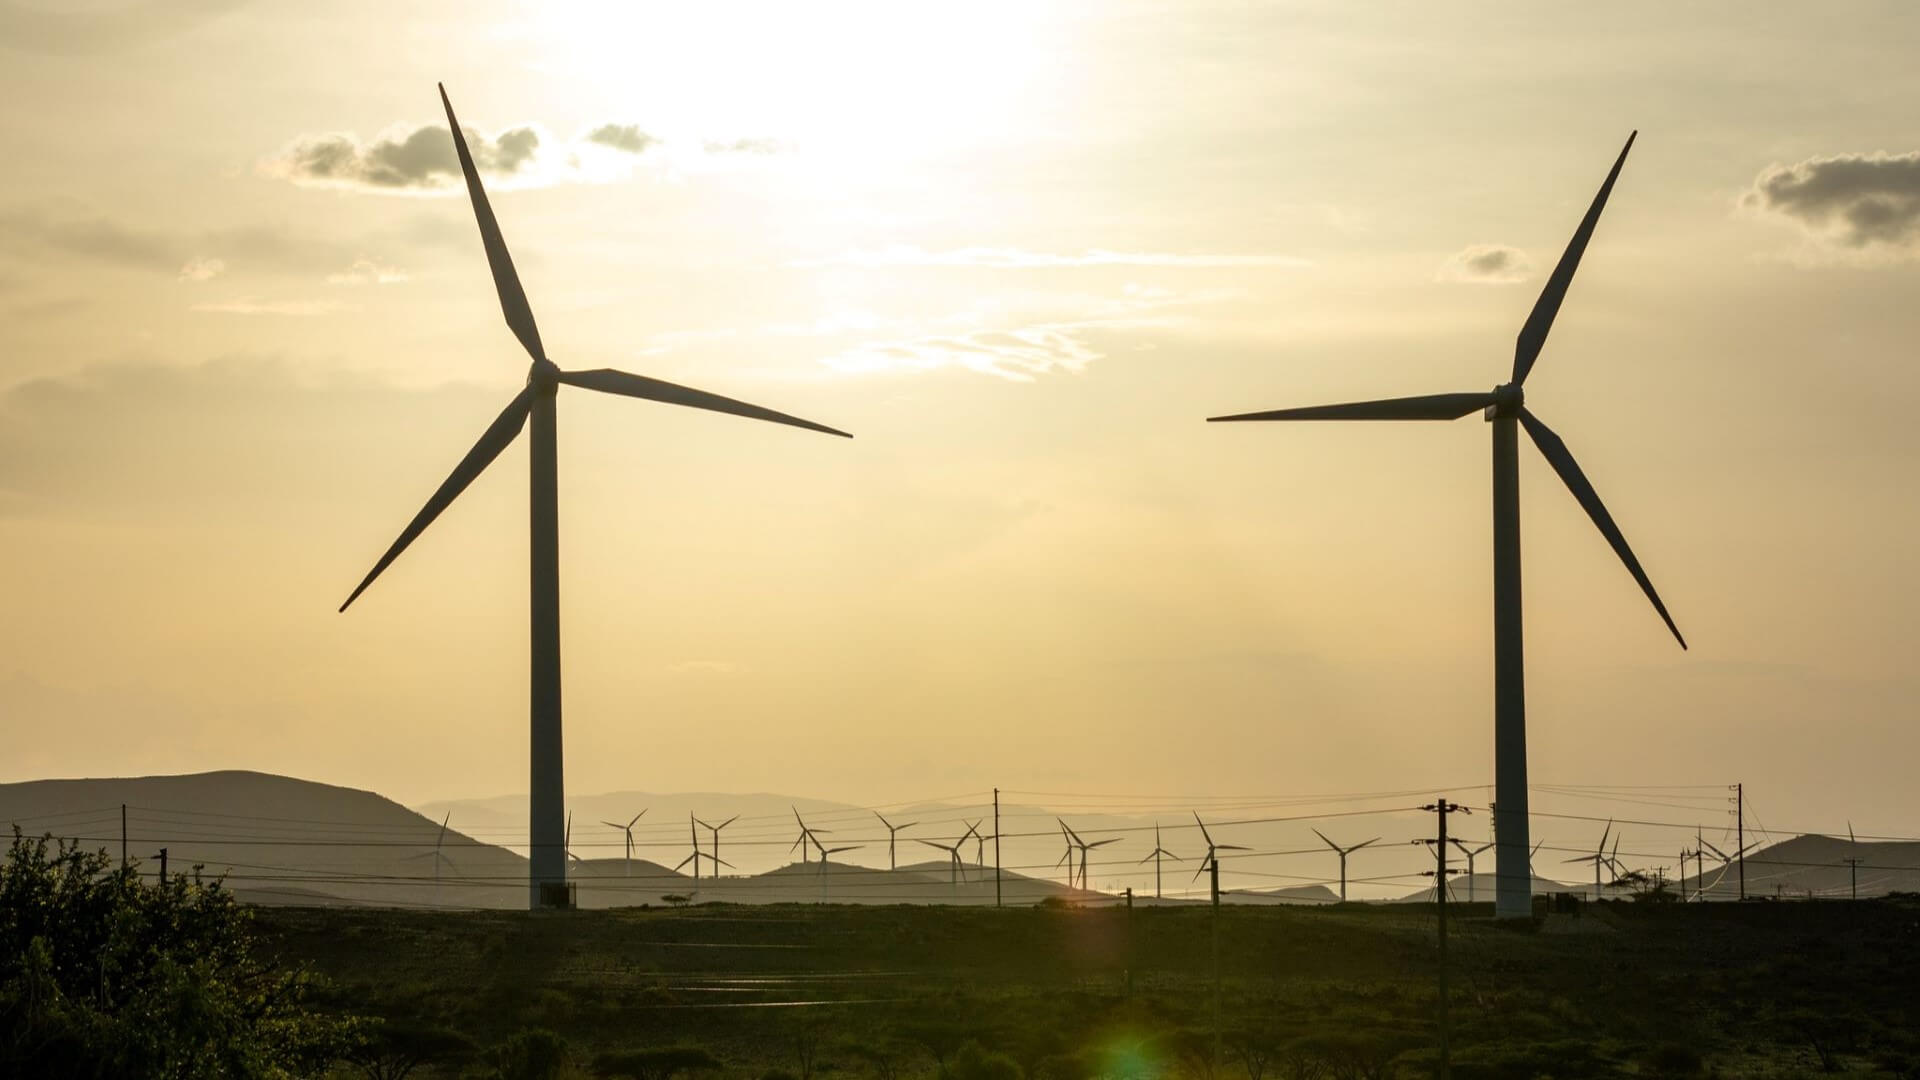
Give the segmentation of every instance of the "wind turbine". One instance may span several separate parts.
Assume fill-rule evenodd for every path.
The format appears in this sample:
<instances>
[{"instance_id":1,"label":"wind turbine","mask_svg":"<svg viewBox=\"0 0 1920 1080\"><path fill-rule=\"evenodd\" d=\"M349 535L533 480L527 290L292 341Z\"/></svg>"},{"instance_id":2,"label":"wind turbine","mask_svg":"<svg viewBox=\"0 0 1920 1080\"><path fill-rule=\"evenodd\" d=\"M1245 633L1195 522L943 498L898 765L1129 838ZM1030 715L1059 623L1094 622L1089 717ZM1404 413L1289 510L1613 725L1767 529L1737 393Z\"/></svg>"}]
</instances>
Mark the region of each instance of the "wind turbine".
<instances>
[{"instance_id":1,"label":"wind turbine","mask_svg":"<svg viewBox=\"0 0 1920 1080\"><path fill-rule=\"evenodd\" d=\"M625 839L625 875L630 877L631 869L631 858L635 845L632 832L634 824L647 812L644 808L624 825L604 820L603 824L623 832Z\"/></svg>"},{"instance_id":2,"label":"wind turbine","mask_svg":"<svg viewBox=\"0 0 1920 1080\"><path fill-rule=\"evenodd\" d=\"M960 854L960 841L951 845L943 844L929 840L920 839L916 841L949 853L950 859L950 884L956 887L963 877L963 860Z\"/></svg>"},{"instance_id":3,"label":"wind turbine","mask_svg":"<svg viewBox=\"0 0 1920 1080\"><path fill-rule=\"evenodd\" d=\"M1073 841L1079 852L1080 868L1080 889L1089 890L1088 863L1088 851L1116 842L1122 838L1114 837L1090 843L1083 840L1074 834Z\"/></svg>"},{"instance_id":4,"label":"wind turbine","mask_svg":"<svg viewBox=\"0 0 1920 1080\"><path fill-rule=\"evenodd\" d=\"M696 892L700 878L700 860L704 858L713 864L713 877L717 880L719 867L723 865L733 869L732 864L726 863L715 855L710 855L700 850L697 837L697 828L700 822L690 811L689 816L689 826L691 854L673 868L676 872L691 862L693 867Z\"/></svg>"},{"instance_id":5,"label":"wind turbine","mask_svg":"<svg viewBox=\"0 0 1920 1080\"><path fill-rule=\"evenodd\" d=\"M433 859L434 877L434 902L437 907L440 903L440 890L441 868L443 864L452 867L454 862L442 852L443 843L447 833L450 819L450 810L443 817L443 822L437 835L432 851L406 856L408 860L423 858Z\"/></svg>"},{"instance_id":6,"label":"wind turbine","mask_svg":"<svg viewBox=\"0 0 1920 1080\"><path fill-rule=\"evenodd\" d=\"M897 869L896 852L896 839L898 831L915 826L919 822L911 822L895 826L876 811L876 815L889 831L889 870Z\"/></svg>"},{"instance_id":7,"label":"wind turbine","mask_svg":"<svg viewBox=\"0 0 1920 1080\"><path fill-rule=\"evenodd\" d=\"M341 606L342 612L493 462L531 421L530 458L530 748L529 907L543 907L543 890L550 886L559 904L566 878L559 610L556 432L556 397L560 385L714 411L848 437L845 432L726 397L612 369L562 371L546 354L530 306L443 85L439 90L507 325L532 359L525 388L515 395Z\"/></svg>"},{"instance_id":8,"label":"wind turbine","mask_svg":"<svg viewBox=\"0 0 1920 1080\"><path fill-rule=\"evenodd\" d=\"M811 829L799 815L796 808L790 807L800 828L800 833L794 844L790 848L790 853L795 847L799 848L803 856L803 862L810 862L809 844L822 850L824 860L824 847L819 841L815 833L832 831Z\"/></svg>"},{"instance_id":9,"label":"wind turbine","mask_svg":"<svg viewBox=\"0 0 1920 1080\"><path fill-rule=\"evenodd\" d=\"M709 829L712 834L713 861L716 865L714 876L718 877L717 866L723 864L719 856L719 836L721 831L739 818L737 814L716 826L700 821L699 824Z\"/></svg>"},{"instance_id":10,"label":"wind turbine","mask_svg":"<svg viewBox=\"0 0 1920 1080\"><path fill-rule=\"evenodd\" d=\"M1207 846L1207 851L1195 875L1194 881L1211 867L1217 866L1217 850L1252 850L1243 845L1217 844L1213 842L1204 822L1195 811L1194 816L1202 834Z\"/></svg>"},{"instance_id":11,"label":"wind turbine","mask_svg":"<svg viewBox=\"0 0 1920 1080\"><path fill-rule=\"evenodd\" d=\"M1380 838L1376 837L1348 848L1343 848L1332 841L1317 829L1311 829L1324 843L1335 851L1339 857L1340 877L1340 899L1343 903L1347 901L1347 858L1351 853L1378 842Z\"/></svg>"},{"instance_id":12,"label":"wind turbine","mask_svg":"<svg viewBox=\"0 0 1920 1080\"><path fill-rule=\"evenodd\" d=\"M1470 847L1459 839L1450 837L1448 841L1462 851L1467 863L1468 903L1475 902L1477 889L1474 873L1474 864L1477 856L1495 845L1491 840L1476 847ZM1529 867L1532 860L1529 856Z\"/></svg>"},{"instance_id":13,"label":"wind turbine","mask_svg":"<svg viewBox=\"0 0 1920 1080\"><path fill-rule=\"evenodd\" d=\"M1592 862L1594 866L1594 900L1600 900L1602 893L1601 871L1613 861L1606 851L1606 842L1611 833L1611 820L1609 820L1594 854L1578 856L1562 861L1566 863ZM1617 839L1614 847L1617 852Z\"/></svg>"},{"instance_id":14,"label":"wind turbine","mask_svg":"<svg viewBox=\"0 0 1920 1080\"><path fill-rule=\"evenodd\" d=\"M976 867L984 870L984 844L987 839L998 839L997 835L987 835L979 832L979 826L982 822L977 821L968 824L968 833L976 842ZM959 843L964 844L966 837L964 835Z\"/></svg>"},{"instance_id":15,"label":"wind turbine","mask_svg":"<svg viewBox=\"0 0 1920 1080\"><path fill-rule=\"evenodd\" d=\"M1628 569L1682 648L1687 645L1618 527L1562 440L1524 405L1523 385L1541 350L1637 132L1628 139L1518 335L1510 379L1490 391L1433 395L1212 417L1214 421L1367 420L1455 420L1481 410L1492 429L1495 661L1496 915L1501 918L1528 918L1531 914L1531 882L1525 870L1529 838L1522 610L1517 426L1522 426Z\"/></svg>"},{"instance_id":16,"label":"wind turbine","mask_svg":"<svg viewBox=\"0 0 1920 1080\"><path fill-rule=\"evenodd\" d=\"M1166 857L1181 861L1180 857L1169 851L1165 850L1161 842L1160 827L1156 821L1155 833L1156 845L1154 850L1141 860L1142 864L1150 859L1155 863L1156 885L1156 900L1162 899L1162 877L1161 858Z\"/></svg>"},{"instance_id":17,"label":"wind turbine","mask_svg":"<svg viewBox=\"0 0 1920 1080\"><path fill-rule=\"evenodd\" d=\"M1074 847L1072 834L1062 821L1057 818L1060 827L1065 850L1061 859L1056 862L1056 870L1063 865L1067 868L1067 879L1066 886L1069 890L1075 887Z\"/></svg>"},{"instance_id":18,"label":"wind turbine","mask_svg":"<svg viewBox=\"0 0 1920 1080\"><path fill-rule=\"evenodd\" d=\"M820 878L822 901L826 899L828 894L827 883L827 875L829 871L829 856L833 854L856 850L865 845L853 844L821 850Z\"/></svg>"},{"instance_id":19,"label":"wind turbine","mask_svg":"<svg viewBox=\"0 0 1920 1080\"><path fill-rule=\"evenodd\" d=\"M573 854L570 849L571 815L570 811L566 814L562 848L567 859L576 862L584 861L578 856Z\"/></svg>"}]
</instances>

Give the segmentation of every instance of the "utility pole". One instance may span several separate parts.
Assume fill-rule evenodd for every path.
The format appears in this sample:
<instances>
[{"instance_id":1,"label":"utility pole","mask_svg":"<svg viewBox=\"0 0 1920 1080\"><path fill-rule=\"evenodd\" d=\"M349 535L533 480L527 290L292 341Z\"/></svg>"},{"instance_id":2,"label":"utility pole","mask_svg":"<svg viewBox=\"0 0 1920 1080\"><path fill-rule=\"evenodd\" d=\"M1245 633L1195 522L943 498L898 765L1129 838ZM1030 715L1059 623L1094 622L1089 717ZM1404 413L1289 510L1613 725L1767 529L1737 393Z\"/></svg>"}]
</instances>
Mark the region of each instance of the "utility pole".
<instances>
[{"instance_id":1,"label":"utility pole","mask_svg":"<svg viewBox=\"0 0 1920 1080\"><path fill-rule=\"evenodd\" d=\"M1219 864L1216 857L1210 861L1210 885L1212 912L1211 932L1213 1065L1216 1075L1222 1063L1221 1042L1221 983L1219 965L1219 943L1220 903Z\"/></svg>"},{"instance_id":2,"label":"utility pole","mask_svg":"<svg viewBox=\"0 0 1920 1080\"><path fill-rule=\"evenodd\" d=\"M1862 860L1856 857L1850 857L1843 860L1850 868L1850 899L1858 900L1857 885L1857 869Z\"/></svg>"},{"instance_id":3,"label":"utility pole","mask_svg":"<svg viewBox=\"0 0 1920 1080\"><path fill-rule=\"evenodd\" d=\"M996 859L996 873L995 877L996 895L996 908L1002 907L1002 873L1000 809L999 790L997 786L993 791L994 825L994 836Z\"/></svg>"},{"instance_id":4,"label":"utility pole","mask_svg":"<svg viewBox=\"0 0 1920 1080\"><path fill-rule=\"evenodd\" d=\"M1125 995L1130 999L1133 993L1133 977L1134 955L1133 924L1134 892L1130 885L1125 891L1126 908L1124 953L1125 961Z\"/></svg>"},{"instance_id":5,"label":"utility pole","mask_svg":"<svg viewBox=\"0 0 1920 1080\"><path fill-rule=\"evenodd\" d=\"M123 871L128 864L127 849L127 805L123 803L120 808L121 842L121 857L120 861Z\"/></svg>"},{"instance_id":6,"label":"utility pole","mask_svg":"<svg viewBox=\"0 0 1920 1080\"><path fill-rule=\"evenodd\" d=\"M1737 831L1736 838L1738 867L1739 899L1746 900L1746 881L1744 869L1744 856L1746 849L1744 842L1744 798L1743 783L1735 783L1736 795Z\"/></svg>"},{"instance_id":7,"label":"utility pole","mask_svg":"<svg viewBox=\"0 0 1920 1080\"><path fill-rule=\"evenodd\" d=\"M161 885L165 885L167 879L168 849L163 847L159 850L158 855L160 863L160 875L159 880Z\"/></svg>"},{"instance_id":8,"label":"utility pole","mask_svg":"<svg viewBox=\"0 0 1920 1080\"><path fill-rule=\"evenodd\" d=\"M1450 1024L1448 988L1446 902L1448 869L1447 864L1447 817L1453 813L1471 813L1465 808L1440 796L1436 801L1420 808L1438 815L1437 839L1417 842L1433 843L1436 855L1436 869L1425 873L1434 877L1437 908L1439 968L1438 972L1440 1055L1439 1077L1443 1080L1450 1080Z\"/></svg>"}]
</instances>

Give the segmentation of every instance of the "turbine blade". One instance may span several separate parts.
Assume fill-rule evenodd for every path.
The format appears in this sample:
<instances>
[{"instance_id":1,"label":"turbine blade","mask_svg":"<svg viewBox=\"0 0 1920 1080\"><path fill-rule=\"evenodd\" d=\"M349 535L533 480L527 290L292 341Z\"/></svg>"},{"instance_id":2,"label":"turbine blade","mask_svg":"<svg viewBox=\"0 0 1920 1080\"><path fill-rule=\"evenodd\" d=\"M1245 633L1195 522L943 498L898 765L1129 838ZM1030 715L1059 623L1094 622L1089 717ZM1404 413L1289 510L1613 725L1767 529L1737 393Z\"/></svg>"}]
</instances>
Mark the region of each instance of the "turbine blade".
<instances>
[{"instance_id":1,"label":"turbine blade","mask_svg":"<svg viewBox=\"0 0 1920 1080\"><path fill-rule=\"evenodd\" d=\"M442 83L439 88L457 152L506 321L513 333L534 360L544 360L545 356L534 318L447 94Z\"/></svg>"},{"instance_id":2,"label":"turbine blade","mask_svg":"<svg viewBox=\"0 0 1920 1080\"><path fill-rule=\"evenodd\" d=\"M530 410L533 388L527 387L514 397L473 446L338 610L343 613L372 583L485 469L517 436L524 425Z\"/></svg>"},{"instance_id":3,"label":"turbine blade","mask_svg":"<svg viewBox=\"0 0 1920 1080\"><path fill-rule=\"evenodd\" d=\"M1512 380L1516 384L1523 384L1543 346L1607 200L1637 135L1636 130L1630 136L1551 275L1517 338Z\"/></svg>"},{"instance_id":4,"label":"turbine blade","mask_svg":"<svg viewBox=\"0 0 1920 1080\"><path fill-rule=\"evenodd\" d=\"M1376 837L1355 846L1347 851L1348 854L1378 842L1382 838Z\"/></svg>"},{"instance_id":5,"label":"turbine blade","mask_svg":"<svg viewBox=\"0 0 1920 1080\"><path fill-rule=\"evenodd\" d=\"M1369 420L1438 421L1460 419L1493 403L1491 392L1429 395L1277 410L1211 417L1208 422L1335 420Z\"/></svg>"},{"instance_id":6,"label":"turbine blade","mask_svg":"<svg viewBox=\"0 0 1920 1080\"><path fill-rule=\"evenodd\" d=\"M1242 845L1220 844L1215 846L1217 850L1252 850L1250 847Z\"/></svg>"},{"instance_id":7,"label":"turbine blade","mask_svg":"<svg viewBox=\"0 0 1920 1080\"><path fill-rule=\"evenodd\" d=\"M1342 854L1346 854L1341 849L1316 828L1309 828L1332 849Z\"/></svg>"},{"instance_id":8,"label":"turbine blade","mask_svg":"<svg viewBox=\"0 0 1920 1080\"><path fill-rule=\"evenodd\" d=\"M1639 585L1683 650L1687 648L1687 644L1627 542L1563 441L1537 417L1523 407L1520 413L1520 420L1539 449L1603 535Z\"/></svg>"},{"instance_id":9,"label":"turbine blade","mask_svg":"<svg viewBox=\"0 0 1920 1080\"><path fill-rule=\"evenodd\" d=\"M676 872L688 864L687 863L695 860L698 854L697 852L695 855L691 855L684 859L673 868Z\"/></svg>"},{"instance_id":10,"label":"turbine blade","mask_svg":"<svg viewBox=\"0 0 1920 1080\"><path fill-rule=\"evenodd\" d=\"M563 372L557 377L561 382L586 389L718 412L792 426L848 438L852 437L849 433L779 412L715 394L613 369L594 369L585 371Z\"/></svg>"}]
</instances>

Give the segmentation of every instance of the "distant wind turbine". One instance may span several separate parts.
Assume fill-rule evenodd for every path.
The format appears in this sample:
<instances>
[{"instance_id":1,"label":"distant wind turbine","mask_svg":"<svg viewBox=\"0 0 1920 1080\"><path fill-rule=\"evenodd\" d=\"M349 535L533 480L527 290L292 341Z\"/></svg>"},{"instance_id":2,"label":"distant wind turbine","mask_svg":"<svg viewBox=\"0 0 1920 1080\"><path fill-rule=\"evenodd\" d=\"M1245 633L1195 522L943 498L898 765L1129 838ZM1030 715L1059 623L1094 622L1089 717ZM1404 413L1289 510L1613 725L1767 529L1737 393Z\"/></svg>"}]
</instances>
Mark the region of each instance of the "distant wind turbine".
<instances>
[{"instance_id":1,"label":"distant wind turbine","mask_svg":"<svg viewBox=\"0 0 1920 1080\"><path fill-rule=\"evenodd\" d=\"M956 887L964 877L964 863L961 855L959 842L949 845L930 840L918 839L917 842L947 852L950 857L950 884Z\"/></svg>"},{"instance_id":2,"label":"distant wind turbine","mask_svg":"<svg viewBox=\"0 0 1920 1080\"><path fill-rule=\"evenodd\" d=\"M1525 407L1524 384L1539 355L1635 138L1631 134L1518 335L1510 380L1490 391L1431 395L1213 417L1213 421L1394 420L1451 421L1482 411L1492 430L1495 661L1496 915L1502 919L1531 917L1531 879L1525 871L1529 834L1522 612L1517 426L1522 426L1625 565L1683 649L1686 642L1600 498L1560 437Z\"/></svg>"},{"instance_id":3,"label":"distant wind turbine","mask_svg":"<svg viewBox=\"0 0 1920 1080\"><path fill-rule=\"evenodd\" d=\"M1350 854L1378 842L1381 838L1377 837L1353 846L1344 848L1330 840L1325 834L1315 828L1311 830L1329 847L1335 851L1339 859L1340 887L1339 895L1341 903L1347 902L1347 859Z\"/></svg>"},{"instance_id":4,"label":"distant wind turbine","mask_svg":"<svg viewBox=\"0 0 1920 1080\"><path fill-rule=\"evenodd\" d=\"M1463 854L1467 863L1467 877L1468 893L1467 900L1470 904L1476 900L1477 884L1475 877L1474 864L1477 856L1495 845L1491 840L1476 847L1471 847L1457 838L1450 837L1449 842L1456 846ZM1529 867L1532 862L1529 857Z\"/></svg>"},{"instance_id":5,"label":"distant wind turbine","mask_svg":"<svg viewBox=\"0 0 1920 1080\"><path fill-rule=\"evenodd\" d=\"M647 812L644 808L624 825L602 819L604 824L623 832L625 840L625 864L624 875L631 877L631 859L635 845L633 834L633 826Z\"/></svg>"},{"instance_id":6,"label":"distant wind turbine","mask_svg":"<svg viewBox=\"0 0 1920 1080\"><path fill-rule=\"evenodd\" d=\"M822 850L824 860L824 847L817 838L816 833L828 832L832 830L816 830L809 827L799 815L796 808L790 807L800 828L800 833L794 844L790 848L790 852L797 847L803 855L803 862L810 862L809 844Z\"/></svg>"},{"instance_id":7,"label":"distant wind turbine","mask_svg":"<svg viewBox=\"0 0 1920 1080\"><path fill-rule=\"evenodd\" d=\"M697 829L700 823L695 815L689 812L689 827L691 854L673 868L677 872L690 862L693 866L693 875L697 890L700 877L701 859L707 859L713 868L711 876L717 880L719 867L723 865L733 869L732 864L726 863L715 856L702 851L698 842Z\"/></svg>"},{"instance_id":8,"label":"distant wind turbine","mask_svg":"<svg viewBox=\"0 0 1920 1080\"><path fill-rule=\"evenodd\" d=\"M1599 900L1602 895L1602 871L1610 866L1614 860L1607 854L1606 844L1611 832L1612 819L1609 819L1594 853L1562 860L1566 863L1592 862L1594 869L1594 899ZM1615 848L1617 852L1617 839Z\"/></svg>"},{"instance_id":9,"label":"distant wind turbine","mask_svg":"<svg viewBox=\"0 0 1920 1080\"><path fill-rule=\"evenodd\" d=\"M889 870L897 869L896 852L896 838L899 831L916 826L919 822L910 822L899 825L894 825L876 811L876 815L882 822L889 832Z\"/></svg>"},{"instance_id":10,"label":"distant wind turbine","mask_svg":"<svg viewBox=\"0 0 1920 1080\"><path fill-rule=\"evenodd\" d=\"M340 607L342 612L497 458L531 420L530 519L531 622L530 627L530 752L529 904L562 903L568 868L565 849L559 608L556 434L556 397L560 385L714 411L847 437L846 432L726 397L612 369L562 371L546 354L528 301L443 85L439 91L507 325L532 359L525 388L518 392Z\"/></svg>"},{"instance_id":11,"label":"distant wind turbine","mask_svg":"<svg viewBox=\"0 0 1920 1080\"><path fill-rule=\"evenodd\" d=\"M979 826L982 822L976 821L968 824L967 835L963 836L960 842L963 845L968 836L974 839L976 846L976 867L984 869L984 845L987 839L998 839L996 835L987 835L979 832Z\"/></svg>"},{"instance_id":12,"label":"distant wind turbine","mask_svg":"<svg viewBox=\"0 0 1920 1080\"><path fill-rule=\"evenodd\" d=\"M1160 825L1156 821L1155 832L1155 849L1140 861L1143 863L1151 859L1155 863L1156 886L1156 899L1162 899L1162 869L1161 862L1162 858L1172 858L1178 861L1182 861L1180 857L1169 851L1165 850L1161 842Z\"/></svg>"},{"instance_id":13,"label":"distant wind turbine","mask_svg":"<svg viewBox=\"0 0 1920 1080\"><path fill-rule=\"evenodd\" d=\"M1244 845L1217 844L1213 841L1207 828L1196 812L1194 816L1207 847L1207 851L1194 877L1196 881L1202 873L1217 865L1217 850L1252 850Z\"/></svg>"},{"instance_id":14,"label":"distant wind turbine","mask_svg":"<svg viewBox=\"0 0 1920 1080\"><path fill-rule=\"evenodd\" d=\"M1066 888L1071 889L1075 887L1075 876L1076 872L1074 861L1075 850L1072 834L1062 821L1056 819L1060 826L1062 838L1065 848L1063 856L1056 863L1056 869L1064 865L1067 871Z\"/></svg>"},{"instance_id":15,"label":"distant wind turbine","mask_svg":"<svg viewBox=\"0 0 1920 1080\"><path fill-rule=\"evenodd\" d=\"M562 847L566 858L575 862L582 862L581 858L570 851L571 815L570 810L566 815Z\"/></svg>"},{"instance_id":16,"label":"distant wind turbine","mask_svg":"<svg viewBox=\"0 0 1920 1080\"><path fill-rule=\"evenodd\" d=\"M723 864L719 854L720 848L720 832L739 818L738 813L716 826L703 822L698 823L709 829L712 835L713 861L716 865L713 876L718 877L717 866Z\"/></svg>"},{"instance_id":17,"label":"distant wind turbine","mask_svg":"<svg viewBox=\"0 0 1920 1080\"><path fill-rule=\"evenodd\" d=\"M443 817L443 822L437 835L435 843L431 851L408 856L407 859L431 858L434 870L434 904L439 907L440 899L441 868L444 863L448 868L454 865L451 859L443 853L442 847L447 834L450 810Z\"/></svg>"}]
</instances>

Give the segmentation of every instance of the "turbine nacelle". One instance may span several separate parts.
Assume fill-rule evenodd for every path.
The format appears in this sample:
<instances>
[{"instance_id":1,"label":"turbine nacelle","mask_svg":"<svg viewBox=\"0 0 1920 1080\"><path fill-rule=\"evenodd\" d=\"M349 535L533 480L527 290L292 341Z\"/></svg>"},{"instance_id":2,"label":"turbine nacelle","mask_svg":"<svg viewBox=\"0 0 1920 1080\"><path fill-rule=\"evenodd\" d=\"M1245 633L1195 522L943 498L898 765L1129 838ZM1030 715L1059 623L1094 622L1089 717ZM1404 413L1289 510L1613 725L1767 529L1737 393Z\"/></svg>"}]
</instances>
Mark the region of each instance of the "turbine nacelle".
<instances>
[{"instance_id":1,"label":"turbine nacelle","mask_svg":"<svg viewBox=\"0 0 1920 1080\"><path fill-rule=\"evenodd\" d=\"M543 357L534 360L530 366L525 384L544 393L555 393L561 380L562 370L550 360Z\"/></svg>"},{"instance_id":2,"label":"turbine nacelle","mask_svg":"<svg viewBox=\"0 0 1920 1080\"><path fill-rule=\"evenodd\" d=\"M1523 387L1517 382L1511 382L1495 386L1491 393L1491 399L1483 411L1484 418L1490 422L1496 419L1517 417L1521 414L1525 398Z\"/></svg>"}]
</instances>

